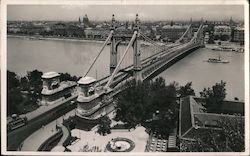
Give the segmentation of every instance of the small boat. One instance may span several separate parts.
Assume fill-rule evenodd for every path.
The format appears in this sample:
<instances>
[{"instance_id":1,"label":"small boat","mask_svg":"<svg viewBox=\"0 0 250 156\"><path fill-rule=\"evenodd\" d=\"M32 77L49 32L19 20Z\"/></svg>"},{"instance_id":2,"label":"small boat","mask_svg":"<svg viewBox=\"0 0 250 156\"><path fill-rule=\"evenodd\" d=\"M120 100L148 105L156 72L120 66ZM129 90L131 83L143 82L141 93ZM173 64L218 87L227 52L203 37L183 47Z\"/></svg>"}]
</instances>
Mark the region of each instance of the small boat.
<instances>
[{"instance_id":1,"label":"small boat","mask_svg":"<svg viewBox=\"0 0 250 156\"><path fill-rule=\"evenodd\" d=\"M141 46L150 46L151 44L147 42L141 42Z\"/></svg>"},{"instance_id":2,"label":"small boat","mask_svg":"<svg viewBox=\"0 0 250 156\"><path fill-rule=\"evenodd\" d=\"M208 62L211 63L229 63L229 61L224 59L221 59L220 54L218 58L210 58L206 61Z\"/></svg>"}]
</instances>

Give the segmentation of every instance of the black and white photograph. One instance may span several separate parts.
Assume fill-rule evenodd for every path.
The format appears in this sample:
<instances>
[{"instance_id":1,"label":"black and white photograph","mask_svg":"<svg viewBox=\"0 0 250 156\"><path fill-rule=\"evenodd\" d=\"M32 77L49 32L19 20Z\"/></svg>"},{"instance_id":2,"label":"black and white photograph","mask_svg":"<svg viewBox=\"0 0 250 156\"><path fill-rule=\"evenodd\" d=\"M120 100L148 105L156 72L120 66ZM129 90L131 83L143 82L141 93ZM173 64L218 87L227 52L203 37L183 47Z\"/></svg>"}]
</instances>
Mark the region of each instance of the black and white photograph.
<instances>
[{"instance_id":1,"label":"black and white photograph","mask_svg":"<svg viewBox=\"0 0 250 156\"><path fill-rule=\"evenodd\" d=\"M14 3L8 4L6 0L1 15L6 17L2 21L1 44L5 46L1 50L1 137L2 153L6 155L38 155L69 152L68 155L80 154L84 155L93 153L108 154L115 152L129 154L133 153L144 154L151 152L164 155L185 152L206 152L210 153L219 152L228 152L228 155L249 155L249 149L249 82L249 31L248 24L249 5L247 1L242 0L237 3L227 3L220 1L212 3L202 3L198 4L192 1L188 3L149 3L138 2L130 3L95 2L83 3L46 3Z\"/></svg>"}]
</instances>

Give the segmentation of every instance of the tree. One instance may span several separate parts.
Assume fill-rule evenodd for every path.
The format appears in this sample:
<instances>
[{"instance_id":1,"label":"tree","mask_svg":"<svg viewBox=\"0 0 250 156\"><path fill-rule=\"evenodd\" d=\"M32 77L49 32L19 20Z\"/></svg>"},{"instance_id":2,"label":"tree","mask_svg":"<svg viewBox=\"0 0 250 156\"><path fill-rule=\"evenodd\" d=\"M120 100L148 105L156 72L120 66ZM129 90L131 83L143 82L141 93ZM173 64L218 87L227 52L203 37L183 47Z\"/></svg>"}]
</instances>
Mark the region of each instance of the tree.
<instances>
[{"instance_id":1,"label":"tree","mask_svg":"<svg viewBox=\"0 0 250 156\"><path fill-rule=\"evenodd\" d=\"M7 113L8 115L15 114L17 114L21 112L18 109L18 105L23 99L20 88L20 81L18 76L13 72L7 71Z\"/></svg>"},{"instance_id":2,"label":"tree","mask_svg":"<svg viewBox=\"0 0 250 156\"><path fill-rule=\"evenodd\" d=\"M17 73L12 72L8 70L7 71L7 85L8 89L11 89L20 87L20 83L19 78L16 74Z\"/></svg>"},{"instance_id":3,"label":"tree","mask_svg":"<svg viewBox=\"0 0 250 156\"><path fill-rule=\"evenodd\" d=\"M79 79L75 76L72 76L68 73L60 73L60 81L76 81Z\"/></svg>"},{"instance_id":4,"label":"tree","mask_svg":"<svg viewBox=\"0 0 250 156\"><path fill-rule=\"evenodd\" d=\"M124 122L124 123L129 125L129 127L134 127L139 124L143 125L150 129L159 129L162 133L166 134L170 129L174 127L177 119L178 106L176 102L177 97L176 92L177 94L177 85L175 82L170 84L166 86L164 79L160 77L153 81L148 82L132 81L127 83L126 86L128 86L123 92L118 95L117 110L115 120ZM153 114L158 110L159 112L159 117L157 120L153 120Z\"/></svg>"},{"instance_id":5,"label":"tree","mask_svg":"<svg viewBox=\"0 0 250 156\"><path fill-rule=\"evenodd\" d=\"M225 90L226 83L222 81L220 83L216 83L214 86L213 85L211 90L208 86L207 90L205 87L204 90L201 92L200 93L201 97L205 98L205 106L207 110L207 112L210 112L215 113L220 112L221 106L226 96L226 88Z\"/></svg>"},{"instance_id":6,"label":"tree","mask_svg":"<svg viewBox=\"0 0 250 156\"><path fill-rule=\"evenodd\" d=\"M181 151L184 152L184 151L189 152L242 152L245 150L244 145L245 136L244 129L244 120L245 119L240 116L236 116L232 118L222 118L216 122L218 122L218 127L221 128L216 130L214 129L210 129L199 131L196 132L194 138L196 140L191 141L187 140L181 140L180 147Z\"/></svg>"},{"instance_id":7,"label":"tree","mask_svg":"<svg viewBox=\"0 0 250 156\"><path fill-rule=\"evenodd\" d=\"M181 86L179 90L178 91L179 94L181 98L184 97L189 96L190 95L195 96L195 93L193 88L192 87L192 82L188 82L185 86Z\"/></svg>"},{"instance_id":8,"label":"tree","mask_svg":"<svg viewBox=\"0 0 250 156\"><path fill-rule=\"evenodd\" d=\"M35 70L27 72L27 77L29 82L31 93L30 95L32 100L33 98L36 102L36 100L41 98L42 84L42 80L41 78L43 73L42 72L37 70Z\"/></svg>"},{"instance_id":9,"label":"tree","mask_svg":"<svg viewBox=\"0 0 250 156\"><path fill-rule=\"evenodd\" d=\"M22 90L29 91L30 87L29 82L27 78L28 77L22 77L20 81L21 86Z\"/></svg>"},{"instance_id":10,"label":"tree","mask_svg":"<svg viewBox=\"0 0 250 156\"><path fill-rule=\"evenodd\" d=\"M245 138L245 133L244 118L241 116L237 116L233 118L222 118L222 119L218 121L218 123L222 129L222 133L225 139L224 139L226 143L228 149L235 152L241 152L245 150L245 142L244 144Z\"/></svg>"},{"instance_id":11,"label":"tree","mask_svg":"<svg viewBox=\"0 0 250 156\"><path fill-rule=\"evenodd\" d=\"M99 123L97 132L101 135L103 135L110 134L111 130L110 132L110 127L111 121L108 116L105 116L100 119L100 123Z\"/></svg>"},{"instance_id":12,"label":"tree","mask_svg":"<svg viewBox=\"0 0 250 156\"><path fill-rule=\"evenodd\" d=\"M20 113L20 109L19 111L18 106L23 100L22 93L21 95L20 89L13 89L9 90L8 88L7 97L7 114L10 115L14 114L18 114Z\"/></svg>"},{"instance_id":13,"label":"tree","mask_svg":"<svg viewBox=\"0 0 250 156\"><path fill-rule=\"evenodd\" d=\"M181 140L180 144L180 148L181 152L221 152L226 151L225 147L226 149L225 142L224 144L219 140L221 140L221 136L214 130L209 129L207 130L199 131L195 133L194 140Z\"/></svg>"}]
</instances>

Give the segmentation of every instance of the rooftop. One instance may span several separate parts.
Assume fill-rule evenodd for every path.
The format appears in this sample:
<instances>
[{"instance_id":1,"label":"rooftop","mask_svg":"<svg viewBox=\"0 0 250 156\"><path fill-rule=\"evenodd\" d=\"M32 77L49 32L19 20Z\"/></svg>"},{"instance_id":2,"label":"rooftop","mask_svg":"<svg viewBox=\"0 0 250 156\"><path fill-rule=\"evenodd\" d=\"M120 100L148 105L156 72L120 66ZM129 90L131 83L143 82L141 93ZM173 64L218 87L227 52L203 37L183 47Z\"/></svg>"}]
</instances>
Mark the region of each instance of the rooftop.
<instances>
[{"instance_id":1,"label":"rooftop","mask_svg":"<svg viewBox=\"0 0 250 156\"><path fill-rule=\"evenodd\" d=\"M214 27L216 29L231 29L230 26L223 25L219 25Z\"/></svg>"},{"instance_id":2,"label":"rooftop","mask_svg":"<svg viewBox=\"0 0 250 156\"><path fill-rule=\"evenodd\" d=\"M163 29L170 29L168 28L175 29L180 29L187 28L187 26L173 25L174 26L168 25L166 25L161 28Z\"/></svg>"},{"instance_id":3,"label":"rooftop","mask_svg":"<svg viewBox=\"0 0 250 156\"><path fill-rule=\"evenodd\" d=\"M42 76L42 78L47 79L53 78L61 75L56 72L52 71L50 72L44 73Z\"/></svg>"},{"instance_id":4,"label":"rooftop","mask_svg":"<svg viewBox=\"0 0 250 156\"><path fill-rule=\"evenodd\" d=\"M244 119L244 102L238 101L224 101L220 110L220 113L213 113L207 112L205 107L203 105L205 102L203 98L196 97L192 96L190 96L182 98L181 103L180 116L181 114L180 121L181 125L180 132L179 132L182 137L188 137L193 132L189 132L192 127L196 129L205 128L211 128L216 129L220 128L219 121L223 120L228 119L232 122L236 122L238 118ZM241 116L237 116L236 114L241 114Z\"/></svg>"},{"instance_id":5,"label":"rooftop","mask_svg":"<svg viewBox=\"0 0 250 156\"><path fill-rule=\"evenodd\" d=\"M90 84L96 81L96 79L92 77L82 77L78 82L78 84L85 84L83 85L87 84Z\"/></svg>"},{"instance_id":6,"label":"rooftop","mask_svg":"<svg viewBox=\"0 0 250 156\"><path fill-rule=\"evenodd\" d=\"M236 27L235 30L240 30L244 31L244 27Z\"/></svg>"}]
</instances>

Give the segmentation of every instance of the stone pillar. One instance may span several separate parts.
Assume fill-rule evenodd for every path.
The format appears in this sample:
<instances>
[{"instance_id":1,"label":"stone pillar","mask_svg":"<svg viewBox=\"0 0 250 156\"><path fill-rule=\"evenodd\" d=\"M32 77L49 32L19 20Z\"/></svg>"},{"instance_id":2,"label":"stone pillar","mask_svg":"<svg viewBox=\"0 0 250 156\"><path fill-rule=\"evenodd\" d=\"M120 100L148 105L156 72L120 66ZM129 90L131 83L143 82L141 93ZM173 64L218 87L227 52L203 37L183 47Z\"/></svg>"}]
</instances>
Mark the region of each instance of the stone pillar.
<instances>
[{"instance_id":1,"label":"stone pillar","mask_svg":"<svg viewBox=\"0 0 250 156\"><path fill-rule=\"evenodd\" d=\"M141 68L142 70L140 55L141 57L140 44L138 39L139 37L139 32L140 28L139 24L140 22L138 16L138 14L136 14L135 24L134 28L134 32L137 32L135 40L133 44L133 63L134 75L137 81L138 80L142 80L141 72Z\"/></svg>"},{"instance_id":2,"label":"stone pillar","mask_svg":"<svg viewBox=\"0 0 250 156\"><path fill-rule=\"evenodd\" d=\"M140 55L141 57L141 52L139 46L140 48L140 42L139 44L138 36L137 36L133 44L133 54L134 58L133 56L134 75L137 81L138 80L142 80L141 71L142 67L141 64L141 60Z\"/></svg>"},{"instance_id":3,"label":"stone pillar","mask_svg":"<svg viewBox=\"0 0 250 156\"><path fill-rule=\"evenodd\" d=\"M115 46L116 48L116 43L115 39L114 34L113 35L110 40L111 41L110 50L110 74L112 74L115 69L117 65L117 52ZM115 29L116 28L115 25L115 18L113 13L112 17L111 26L110 30L113 31L113 34Z\"/></svg>"},{"instance_id":4,"label":"stone pillar","mask_svg":"<svg viewBox=\"0 0 250 156\"><path fill-rule=\"evenodd\" d=\"M141 54L139 46L140 46L139 42L137 38L137 36L133 44L133 53L134 55L133 60L134 70L141 70L142 66L141 68L141 63L140 56Z\"/></svg>"},{"instance_id":5,"label":"stone pillar","mask_svg":"<svg viewBox=\"0 0 250 156\"><path fill-rule=\"evenodd\" d=\"M117 52L115 46L116 48L116 43L114 35L111 39L110 52L110 74L112 74L115 69L117 65Z\"/></svg>"},{"instance_id":6,"label":"stone pillar","mask_svg":"<svg viewBox=\"0 0 250 156\"><path fill-rule=\"evenodd\" d=\"M193 35L192 28L191 26L190 29L188 33L188 40L192 39Z\"/></svg>"},{"instance_id":7,"label":"stone pillar","mask_svg":"<svg viewBox=\"0 0 250 156\"><path fill-rule=\"evenodd\" d=\"M201 46L201 47L205 47L204 34L204 30L202 25L202 27L199 35L199 39L201 43L200 42Z\"/></svg>"}]
</instances>

